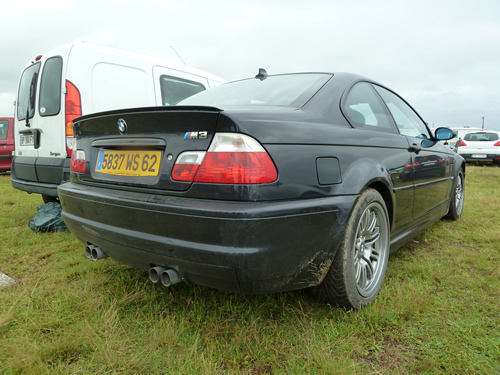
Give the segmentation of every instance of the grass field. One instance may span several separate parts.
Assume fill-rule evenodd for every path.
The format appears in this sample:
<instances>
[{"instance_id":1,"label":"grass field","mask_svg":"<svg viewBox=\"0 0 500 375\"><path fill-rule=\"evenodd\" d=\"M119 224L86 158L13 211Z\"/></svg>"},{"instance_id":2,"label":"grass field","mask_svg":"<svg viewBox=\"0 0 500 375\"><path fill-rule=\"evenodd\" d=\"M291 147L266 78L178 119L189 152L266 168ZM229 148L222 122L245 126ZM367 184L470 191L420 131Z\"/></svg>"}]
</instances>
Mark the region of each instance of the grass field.
<instances>
[{"instance_id":1,"label":"grass field","mask_svg":"<svg viewBox=\"0 0 500 375\"><path fill-rule=\"evenodd\" d=\"M442 221L391 256L385 282L377 300L362 311L354 312L319 304L305 291L266 295L243 295L181 284L168 289L150 282L145 272L133 269L109 259L94 262L85 258L84 247L69 232L37 233L28 228L28 221L36 215L41 199L39 195L31 195L12 189L8 175L0 176L0 271L15 279L17 283L0 290L0 374L338 374L461 373L500 374L500 168L471 166L467 168L465 209L462 219L456 222Z\"/></svg>"}]
</instances>

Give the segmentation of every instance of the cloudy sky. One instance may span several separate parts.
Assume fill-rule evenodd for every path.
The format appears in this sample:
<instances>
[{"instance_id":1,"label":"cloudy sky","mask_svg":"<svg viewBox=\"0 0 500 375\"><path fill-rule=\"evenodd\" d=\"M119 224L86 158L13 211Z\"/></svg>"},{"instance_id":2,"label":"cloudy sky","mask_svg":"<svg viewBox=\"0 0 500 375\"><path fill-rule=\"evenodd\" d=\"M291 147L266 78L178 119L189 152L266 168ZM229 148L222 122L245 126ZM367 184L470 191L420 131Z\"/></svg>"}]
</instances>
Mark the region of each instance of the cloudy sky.
<instances>
[{"instance_id":1,"label":"cloudy sky","mask_svg":"<svg viewBox=\"0 0 500 375\"><path fill-rule=\"evenodd\" d=\"M19 78L26 63L37 55L60 45L81 40L179 60L172 46L185 63L232 80L254 76L259 67L265 67L269 74L304 71L346 71L368 76L391 88L407 99L430 125L454 127L470 126L481 127L484 118L484 128L500 130L500 1L495 0L253 0L16 0L1 4L0 43L0 116L11 116Z\"/></svg>"}]
</instances>

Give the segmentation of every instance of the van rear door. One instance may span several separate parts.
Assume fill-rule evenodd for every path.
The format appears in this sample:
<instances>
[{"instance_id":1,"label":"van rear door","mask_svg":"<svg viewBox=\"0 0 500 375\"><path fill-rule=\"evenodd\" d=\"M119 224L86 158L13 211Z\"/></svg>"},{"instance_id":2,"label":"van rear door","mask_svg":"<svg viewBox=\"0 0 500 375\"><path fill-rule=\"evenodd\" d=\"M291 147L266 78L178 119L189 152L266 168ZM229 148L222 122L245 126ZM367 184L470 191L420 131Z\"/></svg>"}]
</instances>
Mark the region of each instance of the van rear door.
<instances>
[{"instance_id":1,"label":"van rear door","mask_svg":"<svg viewBox=\"0 0 500 375\"><path fill-rule=\"evenodd\" d=\"M163 106L175 105L182 100L204 90L210 88L207 78L193 74L160 66L153 66L153 73L155 86L156 104Z\"/></svg>"}]
</instances>

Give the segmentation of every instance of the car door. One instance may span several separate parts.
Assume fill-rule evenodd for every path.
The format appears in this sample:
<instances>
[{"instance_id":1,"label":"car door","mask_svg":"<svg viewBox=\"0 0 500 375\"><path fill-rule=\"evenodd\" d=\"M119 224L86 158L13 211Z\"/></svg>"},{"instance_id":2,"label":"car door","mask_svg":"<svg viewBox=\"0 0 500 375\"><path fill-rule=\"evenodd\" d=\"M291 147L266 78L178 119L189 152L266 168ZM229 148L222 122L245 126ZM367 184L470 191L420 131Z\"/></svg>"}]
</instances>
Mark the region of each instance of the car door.
<instances>
[{"instance_id":1,"label":"car door","mask_svg":"<svg viewBox=\"0 0 500 375\"><path fill-rule=\"evenodd\" d=\"M412 155L413 182L415 191L413 210L413 218L417 220L437 209L441 205L446 204L448 199L452 181L451 173L452 169L450 151L441 143L434 141L427 127L416 112L401 98L387 89L374 85L375 88L385 102L395 121L400 133L406 137L409 145L409 149Z\"/></svg>"},{"instance_id":2,"label":"car door","mask_svg":"<svg viewBox=\"0 0 500 375\"><path fill-rule=\"evenodd\" d=\"M355 128L370 131L363 134L367 135L365 147L358 149L358 158L361 157L359 153L372 147L370 152L375 153L388 172L394 197L394 218L391 230L393 236L396 237L413 226L413 220L412 213L414 205L413 166L412 155L409 149L406 137L400 134L389 111L383 101L369 82L357 82L343 98L342 110L351 125ZM366 157L374 157L373 153Z\"/></svg>"}]
</instances>

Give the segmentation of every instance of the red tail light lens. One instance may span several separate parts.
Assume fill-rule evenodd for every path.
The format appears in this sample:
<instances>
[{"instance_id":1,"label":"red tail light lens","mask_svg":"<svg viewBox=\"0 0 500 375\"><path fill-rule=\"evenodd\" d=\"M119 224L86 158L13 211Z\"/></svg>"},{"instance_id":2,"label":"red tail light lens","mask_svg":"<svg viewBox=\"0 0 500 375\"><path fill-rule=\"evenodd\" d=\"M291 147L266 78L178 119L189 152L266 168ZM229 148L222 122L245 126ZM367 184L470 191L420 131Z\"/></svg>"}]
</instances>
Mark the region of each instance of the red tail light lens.
<instances>
[{"instance_id":1,"label":"red tail light lens","mask_svg":"<svg viewBox=\"0 0 500 375\"><path fill-rule=\"evenodd\" d=\"M465 142L462 140L461 140L458 142L457 143L456 147L467 146Z\"/></svg>"},{"instance_id":2,"label":"red tail light lens","mask_svg":"<svg viewBox=\"0 0 500 375\"><path fill-rule=\"evenodd\" d=\"M81 104L81 97L78 88L73 84L70 81L66 80L66 86L65 109L65 124L66 148L68 157L72 157L72 152L75 141L73 130L73 121L76 117L80 117L82 115Z\"/></svg>"},{"instance_id":3,"label":"red tail light lens","mask_svg":"<svg viewBox=\"0 0 500 375\"><path fill-rule=\"evenodd\" d=\"M203 163L198 172L195 179L196 182L231 184L257 184L270 183L275 181L277 177L277 173L273 163L266 152L208 152Z\"/></svg>"},{"instance_id":4,"label":"red tail light lens","mask_svg":"<svg viewBox=\"0 0 500 375\"><path fill-rule=\"evenodd\" d=\"M83 173L86 171L85 152L82 150L72 150L70 169L73 172Z\"/></svg>"},{"instance_id":5,"label":"red tail light lens","mask_svg":"<svg viewBox=\"0 0 500 375\"><path fill-rule=\"evenodd\" d=\"M499 141L497 142L492 146L500 146L500 141Z\"/></svg>"},{"instance_id":6,"label":"red tail light lens","mask_svg":"<svg viewBox=\"0 0 500 375\"><path fill-rule=\"evenodd\" d=\"M172 174L172 178L177 181L183 181L192 182L204 157L207 152L198 152L195 151L191 152L185 152L179 155L173 169Z\"/></svg>"},{"instance_id":7,"label":"red tail light lens","mask_svg":"<svg viewBox=\"0 0 500 375\"><path fill-rule=\"evenodd\" d=\"M274 182L277 178L277 171L270 157L263 147L254 139L245 135L234 133L216 133L208 151L199 156L196 160L189 160L185 157L193 153L183 153L178 158L172 174L173 180L186 181L192 181L204 183L233 184L261 184Z\"/></svg>"}]
</instances>

